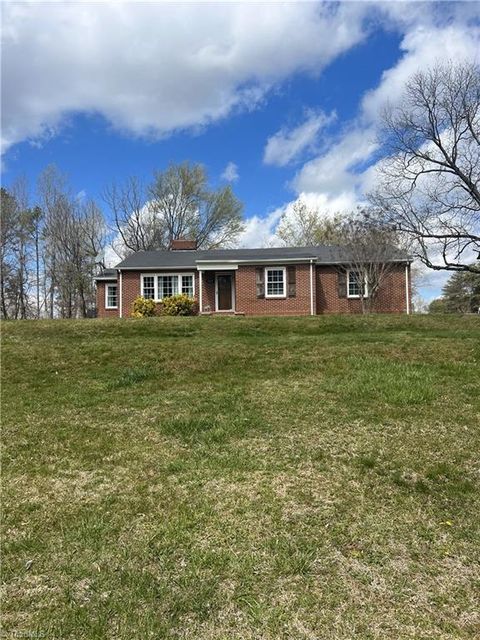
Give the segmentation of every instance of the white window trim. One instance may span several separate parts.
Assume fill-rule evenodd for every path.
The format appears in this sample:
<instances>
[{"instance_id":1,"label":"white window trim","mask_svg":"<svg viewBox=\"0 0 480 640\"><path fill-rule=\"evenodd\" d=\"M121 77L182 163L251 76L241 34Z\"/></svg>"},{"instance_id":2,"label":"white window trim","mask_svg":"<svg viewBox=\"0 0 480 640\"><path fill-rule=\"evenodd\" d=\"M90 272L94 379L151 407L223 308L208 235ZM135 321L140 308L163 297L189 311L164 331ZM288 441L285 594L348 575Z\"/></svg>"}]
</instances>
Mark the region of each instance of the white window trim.
<instances>
[{"instance_id":1,"label":"white window trim","mask_svg":"<svg viewBox=\"0 0 480 640\"><path fill-rule=\"evenodd\" d=\"M145 273L141 273L140 278L141 292L142 298L144 295L144 277L154 277L154 302L162 302L164 298L159 298L158 283L158 277L161 276L176 276L174 277L191 276L192 278L192 282L193 288L192 297L195 297L195 272L156 272L154 273L150 272ZM181 287L181 282L179 282L178 293L181 293L182 285Z\"/></svg>"},{"instance_id":2,"label":"white window trim","mask_svg":"<svg viewBox=\"0 0 480 640\"><path fill-rule=\"evenodd\" d=\"M274 298L281 299L286 298L287 289L286 274L286 267L282 266L269 266L265 267L264 274L265 298ZM268 294L268 271L283 271L283 294Z\"/></svg>"},{"instance_id":3,"label":"white window trim","mask_svg":"<svg viewBox=\"0 0 480 640\"><path fill-rule=\"evenodd\" d=\"M118 300L119 290L118 283L114 283L112 282L110 283L106 283L105 288L105 309L118 309ZM117 301L117 305L111 307L108 303L108 288L112 286L115 286L117 290L116 295Z\"/></svg>"},{"instance_id":4,"label":"white window trim","mask_svg":"<svg viewBox=\"0 0 480 640\"><path fill-rule=\"evenodd\" d=\"M347 298L354 299L360 299L361 297L359 294L355 295L351 295L350 292L350 273L353 272L357 272L358 274L358 269L348 269L347 272ZM368 283L367 274L365 274L365 280L364 293L363 298L368 298Z\"/></svg>"}]
</instances>

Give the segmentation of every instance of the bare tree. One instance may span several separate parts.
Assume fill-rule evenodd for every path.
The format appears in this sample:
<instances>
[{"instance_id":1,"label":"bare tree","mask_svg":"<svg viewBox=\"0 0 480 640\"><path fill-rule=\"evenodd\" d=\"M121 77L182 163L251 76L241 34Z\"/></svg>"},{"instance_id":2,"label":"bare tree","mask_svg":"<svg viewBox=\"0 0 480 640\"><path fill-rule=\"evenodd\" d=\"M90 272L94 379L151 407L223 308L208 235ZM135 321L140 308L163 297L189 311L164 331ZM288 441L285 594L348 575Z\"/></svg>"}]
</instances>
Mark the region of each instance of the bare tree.
<instances>
[{"instance_id":1,"label":"bare tree","mask_svg":"<svg viewBox=\"0 0 480 640\"><path fill-rule=\"evenodd\" d=\"M78 207L74 222L74 228L77 240L73 244L72 262L76 270L76 286L79 304L79 312L82 317L87 317L95 302L95 294L93 282L94 276L105 267L103 257L106 240L106 224L102 213L94 201L90 200Z\"/></svg>"},{"instance_id":2,"label":"bare tree","mask_svg":"<svg viewBox=\"0 0 480 640\"><path fill-rule=\"evenodd\" d=\"M57 287L59 280L59 260L58 231L62 223L62 217L66 207L66 179L54 165L49 165L39 176L37 188L40 197L41 207L45 215L42 237L43 244L44 282L44 294L46 310L50 318L55 318L55 300Z\"/></svg>"},{"instance_id":3,"label":"bare tree","mask_svg":"<svg viewBox=\"0 0 480 640\"><path fill-rule=\"evenodd\" d=\"M114 217L115 227L121 239L113 248L122 258L129 253L151 248L155 241L152 232L154 217L148 206L147 201L146 189L140 180L135 177L129 177L122 186L114 183L104 189L103 199L112 212Z\"/></svg>"},{"instance_id":4,"label":"bare tree","mask_svg":"<svg viewBox=\"0 0 480 640\"><path fill-rule=\"evenodd\" d=\"M300 200L293 205L292 209L285 212L280 220L277 230L277 234L286 246L312 246L324 244L340 244L342 239L340 231L341 223L341 215L338 213L333 216L328 216L324 215L317 209L308 206L304 201Z\"/></svg>"},{"instance_id":5,"label":"bare tree","mask_svg":"<svg viewBox=\"0 0 480 640\"><path fill-rule=\"evenodd\" d=\"M15 198L3 186L0 191L1 203L0 230L0 307L2 318L7 319L15 316L13 308L14 304L12 297L12 289L15 278L15 271L14 254L16 243L17 211L18 207Z\"/></svg>"},{"instance_id":6,"label":"bare tree","mask_svg":"<svg viewBox=\"0 0 480 640\"><path fill-rule=\"evenodd\" d=\"M1 218L0 251L1 272L0 279L0 310L3 318L19 318L24 319L31 316L33 308L31 294L31 288L33 284L31 257L32 259L32 235L34 223L34 210L29 207L29 199L27 183L25 177L20 177L11 186L9 192L2 187L1 194L1 204L2 214Z\"/></svg>"},{"instance_id":7,"label":"bare tree","mask_svg":"<svg viewBox=\"0 0 480 640\"><path fill-rule=\"evenodd\" d=\"M30 256L33 222L32 211L29 207L29 193L27 181L25 176L20 176L14 182L11 189L16 205L15 210L15 244L14 248L16 269L16 288L18 297L19 315L20 319L26 319L30 311L30 282L31 278L30 271Z\"/></svg>"},{"instance_id":8,"label":"bare tree","mask_svg":"<svg viewBox=\"0 0 480 640\"><path fill-rule=\"evenodd\" d=\"M55 308L61 317L87 316L94 303L93 275L103 266L103 251L105 246L106 226L102 212L92 200L82 203L70 193L66 180L55 167L49 167L42 175L39 182L39 187L45 212L44 239L44 253L48 285L49 309L50 317L55 317Z\"/></svg>"},{"instance_id":9,"label":"bare tree","mask_svg":"<svg viewBox=\"0 0 480 640\"><path fill-rule=\"evenodd\" d=\"M231 245L243 228L241 215L242 206L228 185L215 191L209 188L206 174L202 166L186 164L172 165L164 172L157 172L152 183L145 187L138 178L130 178L121 186L113 184L104 191L104 200L113 212L116 230L121 240L120 245L114 248L121 256L138 250L169 249L172 240L184 237L196 239L198 247L209 248Z\"/></svg>"},{"instance_id":10,"label":"bare tree","mask_svg":"<svg viewBox=\"0 0 480 640\"><path fill-rule=\"evenodd\" d=\"M34 245L35 275L35 288L36 310L36 317L38 320L41 316L42 305L40 300L41 284L41 273L40 269L41 261L41 237L42 229L43 213L40 207L35 206L32 212L32 236Z\"/></svg>"},{"instance_id":11,"label":"bare tree","mask_svg":"<svg viewBox=\"0 0 480 640\"><path fill-rule=\"evenodd\" d=\"M395 224L399 230L414 240L413 252L427 266L436 270L467 271L479 272L480 268L474 261L480 254L480 73L477 64L437 65L429 71L416 73L407 83L402 100L398 106L387 108L383 116L382 140L390 153L380 167L380 185L370 197L387 222Z\"/></svg>"},{"instance_id":12,"label":"bare tree","mask_svg":"<svg viewBox=\"0 0 480 640\"><path fill-rule=\"evenodd\" d=\"M380 291L390 273L397 267L396 260L405 259L406 254L405 247L399 248L400 238L398 232L390 225L385 225L371 210L360 210L343 218L339 232L341 236L340 244L345 248L345 261L343 267L346 288L348 286L346 272L350 270L350 278L355 277L353 285L358 293L363 313L369 313L373 311Z\"/></svg>"}]
</instances>

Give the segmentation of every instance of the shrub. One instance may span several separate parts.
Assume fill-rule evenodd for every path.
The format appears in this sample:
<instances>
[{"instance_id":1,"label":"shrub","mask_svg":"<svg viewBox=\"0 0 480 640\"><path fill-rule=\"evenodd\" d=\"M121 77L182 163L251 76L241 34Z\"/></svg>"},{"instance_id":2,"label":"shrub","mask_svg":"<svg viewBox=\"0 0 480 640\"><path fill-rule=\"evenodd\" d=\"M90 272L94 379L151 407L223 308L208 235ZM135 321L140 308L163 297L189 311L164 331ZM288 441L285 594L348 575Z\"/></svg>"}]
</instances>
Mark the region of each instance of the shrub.
<instances>
[{"instance_id":1,"label":"shrub","mask_svg":"<svg viewBox=\"0 0 480 640\"><path fill-rule=\"evenodd\" d=\"M170 316L189 316L197 314L197 308L196 301L191 297L185 294L176 294L163 300L162 309L162 314Z\"/></svg>"},{"instance_id":2,"label":"shrub","mask_svg":"<svg viewBox=\"0 0 480 640\"><path fill-rule=\"evenodd\" d=\"M150 299L147 299L142 296L139 296L134 300L131 316L137 318L146 317L150 317L156 315L156 306L154 300Z\"/></svg>"}]
</instances>

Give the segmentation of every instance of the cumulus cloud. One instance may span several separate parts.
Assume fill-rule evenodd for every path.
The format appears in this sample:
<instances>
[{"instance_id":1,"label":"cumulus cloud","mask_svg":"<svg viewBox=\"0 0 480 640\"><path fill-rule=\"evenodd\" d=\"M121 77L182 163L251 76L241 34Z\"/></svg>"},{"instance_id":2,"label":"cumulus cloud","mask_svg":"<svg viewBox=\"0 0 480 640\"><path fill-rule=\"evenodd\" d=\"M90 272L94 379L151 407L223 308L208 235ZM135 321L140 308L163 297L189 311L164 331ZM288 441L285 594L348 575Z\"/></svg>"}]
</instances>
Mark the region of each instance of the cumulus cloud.
<instances>
[{"instance_id":1,"label":"cumulus cloud","mask_svg":"<svg viewBox=\"0 0 480 640\"><path fill-rule=\"evenodd\" d=\"M373 127L359 128L351 125L330 147L324 154L317 157L305 164L294 179L293 184L297 192L309 192L324 193L330 197L334 197L341 193L354 191L357 179L354 168L361 164L373 154L378 147L375 138L375 131Z\"/></svg>"},{"instance_id":2,"label":"cumulus cloud","mask_svg":"<svg viewBox=\"0 0 480 640\"><path fill-rule=\"evenodd\" d=\"M247 219L244 230L238 240L238 246L248 248L280 246L281 242L276 234L276 229L283 213L283 207L279 207L265 216L255 215Z\"/></svg>"},{"instance_id":3,"label":"cumulus cloud","mask_svg":"<svg viewBox=\"0 0 480 640\"><path fill-rule=\"evenodd\" d=\"M339 135L331 139L324 152L308 162L298 171L292 183L297 193L307 192L324 193L331 199L347 194L355 196L360 204L364 195L376 185L376 167L380 146L377 140L382 109L388 102L394 103L400 98L407 80L416 71L427 68L442 60L452 60L458 62L478 59L480 32L478 27L459 24L442 27L421 24L413 27L405 34L401 43L402 56L396 65L384 72L377 87L364 95L356 118L346 125Z\"/></svg>"},{"instance_id":4,"label":"cumulus cloud","mask_svg":"<svg viewBox=\"0 0 480 640\"><path fill-rule=\"evenodd\" d=\"M282 211L287 215L297 200L302 200L322 215L351 210L365 201L365 195L376 186L377 177L376 173L381 151L378 139L381 111L387 102L394 103L400 98L407 80L414 72L426 68L444 60L451 60L457 62L478 60L480 35L478 27L460 18L453 24L446 26L433 24L425 16L423 11L414 15L421 20L419 25L411 17L401 43L401 56L397 64L384 72L377 86L363 96L357 116L350 122L344 125L343 130L325 142L323 152L305 163L297 173L291 184L296 193L296 198L282 207ZM444 272L429 272L423 277L420 287L421 294L427 301L438 295L449 274ZM397 14L396 21L401 23L401 15ZM275 236L275 229L270 229L270 233Z\"/></svg>"},{"instance_id":5,"label":"cumulus cloud","mask_svg":"<svg viewBox=\"0 0 480 640\"><path fill-rule=\"evenodd\" d=\"M305 120L299 125L290 129L284 127L268 139L264 153L264 163L269 165L284 166L298 158L301 153L312 148L316 142L320 131L335 119L335 112L328 115L321 111L309 111Z\"/></svg>"},{"instance_id":6,"label":"cumulus cloud","mask_svg":"<svg viewBox=\"0 0 480 640\"><path fill-rule=\"evenodd\" d=\"M479 59L480 32L477 26L468 23L468 15L447 26L433 24L430 16L425 14L425 6L411 15L407 24L400 14L394 13L395 20L407 29L401 43L401 56L397 64L383 73L378 86L363 96L357 116L342 129L336 136L332 136L324 151L303 165L291 183L297 194L296 199L284 206L283 211L288 213L294 202L308 198L307 202L324 216L334 211L346 211L351 210L365 201L365 195L376 186L380 147L377 141L382 108L389 102L394 103L401 97L407 79L415 72L446 60L461 62ZM419 284L421 295L427 302L439 295L442 287L449 277L449 273L427 271ZM415 23L416 18L420 20L420 24Z\"/></svg>"},{"instance_id":7,"label":"cumulus cloud","mask_svg":"<svg viewBox=\"0 0 480 640\"><path fill-rule=\"evenodd\" d=\"M339 4L289 3L280 5L222 4L110 3L5 3L2 7L2 144L4 150L14 143L55 135L71 114L81 112L101 114L116 129L136 136L159 137L180 129L204 126L237 110L255 108L273 86L297 71L318 72L336 57L364 38L363 19L369 8L352 3Z\"/></svg>"},{"instance_id":8,"label":"cumulus cloud","mask_svg":"<svg viewBox=\"0 0 480 640\"><path fill-rule=\"evenodd\" d=\"M229 162L226 166L221 176L224 181L231 182L236 182L239 178L238 167L234 162Z\"/></svg>"}]
</instances>

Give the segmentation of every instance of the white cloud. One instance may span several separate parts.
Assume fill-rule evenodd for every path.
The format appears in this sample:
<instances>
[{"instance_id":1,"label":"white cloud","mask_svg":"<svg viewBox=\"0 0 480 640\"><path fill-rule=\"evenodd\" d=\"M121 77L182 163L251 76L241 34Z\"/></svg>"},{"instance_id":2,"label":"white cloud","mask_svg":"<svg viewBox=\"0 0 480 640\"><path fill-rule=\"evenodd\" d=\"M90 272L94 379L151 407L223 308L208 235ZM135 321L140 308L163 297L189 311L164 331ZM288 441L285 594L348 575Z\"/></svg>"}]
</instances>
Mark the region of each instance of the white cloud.
<instances>
[{"instance_id":1,"label":"white cloud","mask_svg":"<svg viewBox=\"0 0 480 640\"><path fill-rule=\"evenodd\" d=\"M228 182L236 182L239 178L238 167L234 162L229 162L226 166L221 176L222 179Z\"/></svg>"},{"instance_id":2,"label":"white cloud","mask_svg":"<svg viewBox=\"0 0 480 640\"><path fill-rule=\"evenodd\" d=\"M382 9L393 18L395 25L406 30L401 45L402 56L396 65L384 72L377 87L364 95L357 116L336 136L326 142L324 152L304 164L297 173L291 184L296 193L296 198L282 207L282 211L288 211L298 199L305 201L322 214L352 210L364 202L366 193L375 187L377 178L376 171L380 146L377 140L379 129L381 108L389 101L394 103L401 96L406 80L415 72L443 60L463 61L479 59L479 28L468 23L456 6L453 10L459 20L447 26L438 26L430 13L426 11L427 5L422 3L422 8L403 18L402 12L383 4ZM433 284L425 286L426 298L438 294L438 288L445 280L445 276L441 274L431 278ZM269 219L265 224L273 236L275 230L271 229Z\"/></svg>"},{"instance_id":3,"label":"white cloud","mask_svg":"<svg viewBox=\"0 0 480 640\"><path fill-rule=\"evenodd\" d=\"M330 199L338 197L347 193L355 196L359 204L367 192L376 185L376 155L380 148L378 137L381 111L387 102L394 103L400 98L407 80L414 72L428 67L439 61L446 60L460 61L478 59L479 53L479 28L460 23L446 27L433 27L429 24L414 25L405 35L401 44L402 56L397 64L383 73L378 86L364 95L357 117L347 125L339 136L331 139L330 144L325 152L305 164L297 174L292 184L298 194L307 191L325 195Z\"/></svg>"},{"instance_id":4,"label":"white cloud","mask_svg":"<svg viewBox=\"0 0 480 640\"><path fill-rule=\"evenodd\" d=\"M363 163L374 153L378 146L375 140L375 131L372 127L360 128L353 126L346 129L337 141L332 144L326 153L306 163L294 179L293 184L297 192L310 192L323 193L332 198L342 193L354 191L356 187L356 176L354 169L357 165Z\"/></svg>"},{"instance_id":5,"label":"white cloud","mask_svg":"<svg viewBox=\"0 0 480 640\"><path fill-rule=\"evenodd\" d=\"M121 260L121 255L114 250L112 244L108 244L105 249L104 254L104 263L106 268L112 268L116 266Z\"/></svg>"},{"instance_id":6,"label":"white cloud","mask_svg":"<svg viewBox=\"0 0 480 640\"><path fill-rule=\"evenodd\" d=\"M454 25L444 28L431 28L420 24L405 35L401 44L403 56L397 65L383 73L379 86L365 95L362 104L362 111L363 117L374 122L378 120L379 114L382 108L387 102L394 103L400 98L406 82L415 72L432 66L440 62L452 60L457 62L478 59L480 30L476 27L469 28L464 25Z\"/></svg>"},{"instance_id":7,"label":"white cloud","mask_svg":"<svg viewBox=\"0 0 480 640\"><path fill-rule=\"evenodd\" d=\"M236 110L255 108L273 86L297 71L319 72L334 58L364 38L362 22L369 8L355 3L340 4L288 3L280 5L121 3L106 3L2 3L2 142L4 150L16 142L56 134L71 114L81 112L101 114L114 128L138 136L159 137L178 129L203 126Z\"/></svg>"},{"instance_id":8,"label":"white cloud","mask_svg":"<svg viewBox=\"0 0 480 640\"><path fill-rule=\"evenodd\" d=\"M284 244L277 234L277 228L280 221L283 216L287 216L293 213L293 208L296 200L286 203L272 211L264 217L255 215L247 219L245 229L238 240L238 246L243 247L272 247L281 246ZM330 200L325 194L309 193L303 193L299 195L298 199L306 203L309 207L317 209L321 214L327 217L339 212L347 211L351 210L355 203L354 195L346 193Z\"/></svg>"},{"instance_id":9,"label":"white cloud","mask_svg":"<svg viewBox=\"0 0 480 640\"><path fill-rule=\"evenodd\" d=\"M264 153L264 163L269 165L284 166L296 159L303 152L313 147L321 130L335 119L335 113L328 115L319 110L319 112L309 111L304 122L292 129L283 128L268 139Z\"/></svg>"},{"instance_id":10,"label":"white cloud","mask_svg":"<svg viewBox=\"0 0 480 640\"><path fill-rule=\"evenodd\" d=\"M238 239L238 246L247 248L266 247L279 246L281 243L275 233L276 228L283 213L283 209L281 206L263 217L255 215L247 219L244 231Z\"/></svg>"},{"instance_id":11,"label":"white cloud","mask_svg":"<svg viewBox=\"0 0 480 640\"><path fill-rule=\"evenodd\" d=\"M420 276L418 284L418 289L421 296L426 302L430 302L434 299L441 296L441 292L443 287L451 276L453 272L443 271L434 271L430 270L425 272Z\"/></svg>"}]
</instances>

